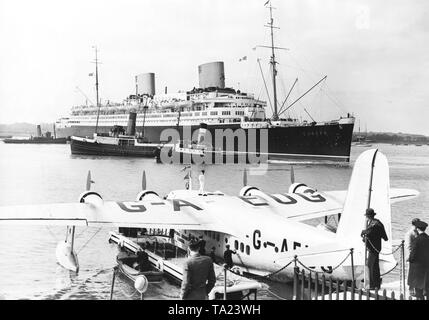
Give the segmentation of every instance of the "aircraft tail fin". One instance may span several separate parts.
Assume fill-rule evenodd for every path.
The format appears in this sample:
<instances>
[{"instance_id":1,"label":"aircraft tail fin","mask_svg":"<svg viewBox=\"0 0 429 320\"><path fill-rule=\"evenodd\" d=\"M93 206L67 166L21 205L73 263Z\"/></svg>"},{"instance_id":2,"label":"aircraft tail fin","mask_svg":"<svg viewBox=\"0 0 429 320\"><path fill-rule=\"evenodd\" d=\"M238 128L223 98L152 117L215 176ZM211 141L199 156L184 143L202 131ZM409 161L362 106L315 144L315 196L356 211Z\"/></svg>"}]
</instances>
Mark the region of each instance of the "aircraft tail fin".
<instances>
[{"instance_id":1,"label":"aircraft tail fin","mask_svg":"<svg viewBox=\"0 0 429 320\"><path fill-rule=\"evenodd\" d=\"M376 149L372 149L364 152L359 156L355 163L340 221L338 227L336 236L345 239L357 248L364 246L360 235L362 230L366 228L366 221L365 212L367 208L373 208L376 214L375 218L379 219L383 223L388 237L388 241L382 241L382 253L392 253L392 235L391 212L390 197L389 193L390 187L388 162L386 156Z\"/></svg>"}]
</instances>

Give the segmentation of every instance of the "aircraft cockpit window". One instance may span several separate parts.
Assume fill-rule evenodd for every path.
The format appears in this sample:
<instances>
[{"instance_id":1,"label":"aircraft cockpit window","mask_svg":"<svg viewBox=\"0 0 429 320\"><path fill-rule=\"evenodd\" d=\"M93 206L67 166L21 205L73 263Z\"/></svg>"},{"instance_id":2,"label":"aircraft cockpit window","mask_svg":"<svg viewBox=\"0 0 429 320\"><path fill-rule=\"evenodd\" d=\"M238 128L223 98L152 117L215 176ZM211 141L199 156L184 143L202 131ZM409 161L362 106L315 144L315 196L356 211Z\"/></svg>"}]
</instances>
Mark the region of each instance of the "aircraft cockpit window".
<instances>
[{"instance_id":1,"label":"aircraft cockpit window","mask_svg":"<svg viewBox=\"0 0 429 320\"><path fill-rule=\"evenodd\" d=\"M248 245L246 245L246 254L249 255L250 255L250 246Z\"/></svg>"},{"instance_id":2,"label":"aircraft cockpit window","mask_svg":"<svg viewBox=\"0 0 429 320\"><path fill-rule=\"evenodd\" d=\"M238 249L239 245L238 247L238 242L239 241L235 240L234 245L235 250L239 250Z\"/></svg>"},{"instance_id":3,"label":"aircraft cockpit window","mask_svg":"<svg viewBox=\"0 0 429 320\"><path fill-rule=\"evenodd\" d=\"M243 252L244 252L244 244L242 243L240 243L240 251Z\"/></svg>"}]
</instances>

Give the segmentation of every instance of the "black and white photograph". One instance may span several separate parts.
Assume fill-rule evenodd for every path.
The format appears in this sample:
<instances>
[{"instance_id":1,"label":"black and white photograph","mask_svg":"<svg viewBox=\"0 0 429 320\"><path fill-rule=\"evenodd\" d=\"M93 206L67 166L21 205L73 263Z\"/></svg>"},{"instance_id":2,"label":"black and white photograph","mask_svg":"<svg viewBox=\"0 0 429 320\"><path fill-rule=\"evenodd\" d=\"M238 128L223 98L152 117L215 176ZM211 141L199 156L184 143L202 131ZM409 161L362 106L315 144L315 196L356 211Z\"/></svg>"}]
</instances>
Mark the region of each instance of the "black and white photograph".
<instances>
[{"instance_id":1,"label":"black and white photograph","mask_svg":"<svg viewBox=\"0 0 429 320\"><path fill-rule=\"evenodd\" d=\"M423 0L55 0L0 0L0 300L164 300L169 304L161 313L176 316L259 316L268 311L261 301L336 300L429 300L429 30L429 1Z\"/></svg>"}]
</instances>

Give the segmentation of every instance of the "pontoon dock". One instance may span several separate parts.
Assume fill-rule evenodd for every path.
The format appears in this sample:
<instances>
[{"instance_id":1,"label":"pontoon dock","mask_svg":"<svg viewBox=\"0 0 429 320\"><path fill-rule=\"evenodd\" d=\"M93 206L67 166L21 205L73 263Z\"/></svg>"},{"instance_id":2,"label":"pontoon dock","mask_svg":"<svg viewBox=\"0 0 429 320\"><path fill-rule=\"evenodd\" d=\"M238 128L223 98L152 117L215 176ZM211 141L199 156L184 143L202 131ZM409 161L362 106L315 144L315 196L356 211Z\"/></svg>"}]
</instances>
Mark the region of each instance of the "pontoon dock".
<instances>
[{"instance_id":1,"label":"pontoon dock","mask_svg":"<svg viewBox=\"0 0 429 320\"><path fill-rule=\"evenodd\" d=\"M187 258L186 256L180 256L179 251L183 250L164 240L163 256L158 254L156 248L158 241L161 237L152 236L150 239L155 241L155 246L153 252L149 248L143 249L137 240L146 240L146 243L154 243L145 238L140 238L135 241L116 232L110 232L109 242L113 242L130 252L137 254L137 252L143 250L148 254L149 262L166 275L181 283L183 276L183 266ZM258 282L228 271L226 288L227 298L232 299L240 299L249 298L252 293L256 299L258 289L262 288L262 285ZM209 300L223 299L225 290L224 271L224 267L215 263L216 284L209 294ZM172 257L168 257L167 252L171 252L172 247L175 251ZM166 244L168 244L171 249L166 249Z\"/></svg>"}]
</instances>

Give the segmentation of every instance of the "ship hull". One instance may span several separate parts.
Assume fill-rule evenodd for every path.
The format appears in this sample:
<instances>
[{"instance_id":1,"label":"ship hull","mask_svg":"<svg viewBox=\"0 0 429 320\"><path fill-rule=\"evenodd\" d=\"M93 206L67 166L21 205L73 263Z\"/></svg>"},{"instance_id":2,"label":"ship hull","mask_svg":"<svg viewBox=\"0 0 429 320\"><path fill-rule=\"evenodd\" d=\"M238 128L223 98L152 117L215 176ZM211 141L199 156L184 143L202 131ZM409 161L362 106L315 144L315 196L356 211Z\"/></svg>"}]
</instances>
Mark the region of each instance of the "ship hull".
<instances>
[{"instance_id":1,"label":"ship hull","mask_svg":"<svg viewBox=\"0 0 429 320\"><path fill-rule=\"evenodd\" d=\"M51 139L3 139L4 143L23 144L66 144L67 142L67 138L65 137L61 138Z\"/></svg>"},{"instance_id":2,"label":"ship hull","mask_svg":"<svg viewBox=\"0 0 429 320\"><path fill-rule=\"evenodd\" d=\"M263 153L268 153L268 159L273 160L296 160L321 161L346 162L350 162L350 153L353 128L354 124L351 122L342 124L337 123L309 126L272 127L268 129L242 129L240 123L213 125L209 125L207 129L215 141L216 134L223 130L230 129L235 133L239 129L243 130L246 140L250 145L249 138L249 132L253 130L252 134L256 139L256 144L252 151ZM173 129L177 131L179 139L185 140L191 131L195 135L195 131L199 129L199 126L184 127L182 126L147 126L144 130L144 134L147 139L153 143L157 143L161 142L161 133L167 129ZM57 128L57 134L64 137L73 136L90 137L94 132L94 126L78 126L74 127ZM238 139L234 139L233 145L230 145L224 141L217 145L212 143L216 150L227 151L231 151L244 150L238 144ZM108 133L111 127L103 126L98 126L98 133ZM262 130L266 130L267 138L267 146L265 146L264 140L261 135ZM141 131L142 127L138 127L136 131ZM169 143L177 143L172 139ZM245 151L250 151L247 145Z\"/></svg>"},{"instance_id":3,"label":"ship hull","mask_svg":"<svg viewBox=\"0 0 429 320\"><path fill-rule=\"evenodd\" d=\"M112 145L100 143L93 143L95 142L77 140L72 138L70 141L71 153L75 155L88 155L111 156L141 157L154 158L159 156L159 148L156 146L128 146Z\"/></svg>"}]
</instances>

